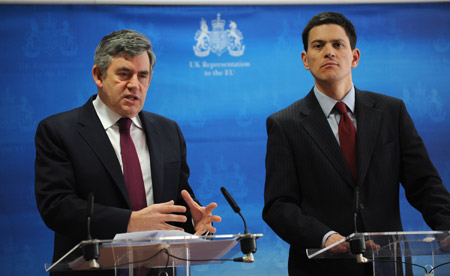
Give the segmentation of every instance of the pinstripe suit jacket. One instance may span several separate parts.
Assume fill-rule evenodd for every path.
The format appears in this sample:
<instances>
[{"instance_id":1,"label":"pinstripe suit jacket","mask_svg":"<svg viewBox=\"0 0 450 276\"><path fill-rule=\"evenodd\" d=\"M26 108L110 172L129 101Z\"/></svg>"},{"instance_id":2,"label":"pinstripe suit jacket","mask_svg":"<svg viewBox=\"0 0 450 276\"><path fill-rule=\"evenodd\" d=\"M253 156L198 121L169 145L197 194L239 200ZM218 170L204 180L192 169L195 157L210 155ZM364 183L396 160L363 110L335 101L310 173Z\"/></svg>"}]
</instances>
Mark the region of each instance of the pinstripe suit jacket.
<instances>
[{"instance_id":1,"label":"pinstripe suit jacket","mask_svg":"<svg viewBox=\"0 0 450 276\"><path fill-rule=\"evenodd\" d=\"M435 168L430 160L423 142L416 130L403 102L392 97L356 89L355 113L357 120L357 159L358 173L357 184L352 180L352 176L338 143L312 90L305 98L268 117L267 122L268 141L267 142L264 220L280 237L291 245L290 251L289 270L292 275L320 275L320 269L305 257L305 248L320 248L322 239L327 232L333 230L345 236L354 232L353 213L355 185L359 185L360 195L359 231L375 232L382 231L402 231L399 203L399 182L405 189L408 201L422 213L427 224L432 228L438 230L450 229L450 196ZM330 267L322 264L324 276ZM341 267L336 267L334 271L346 271Z\"/></svg>"}]
</instances>

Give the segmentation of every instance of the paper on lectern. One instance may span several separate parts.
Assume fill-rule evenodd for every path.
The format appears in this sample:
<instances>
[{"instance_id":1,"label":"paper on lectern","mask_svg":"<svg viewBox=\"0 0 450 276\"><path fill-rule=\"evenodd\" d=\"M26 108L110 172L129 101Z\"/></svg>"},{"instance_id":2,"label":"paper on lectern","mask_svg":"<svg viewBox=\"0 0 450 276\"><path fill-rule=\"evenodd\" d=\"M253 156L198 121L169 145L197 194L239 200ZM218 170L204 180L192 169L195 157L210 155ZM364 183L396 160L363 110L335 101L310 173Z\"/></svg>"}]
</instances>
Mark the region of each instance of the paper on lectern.
<instances>
[{"instance_id":1,"label":"paper on lectern","mask_svg":"<svg viewBox=\"0 0 450 276\"><path fill-rule=\"evenodd\" d=\"M148 240L155 240L156 243L162 240L169 240L173 241L180 240L180 241L189 240L191 243L193 240L206 241L198 236L182 231L176 230L154 230L150 231L146 231L126 233L120 233L115 235L114 241L135 240L135 241L144 240L148 242Z\"/></svg>"}]
</instances>

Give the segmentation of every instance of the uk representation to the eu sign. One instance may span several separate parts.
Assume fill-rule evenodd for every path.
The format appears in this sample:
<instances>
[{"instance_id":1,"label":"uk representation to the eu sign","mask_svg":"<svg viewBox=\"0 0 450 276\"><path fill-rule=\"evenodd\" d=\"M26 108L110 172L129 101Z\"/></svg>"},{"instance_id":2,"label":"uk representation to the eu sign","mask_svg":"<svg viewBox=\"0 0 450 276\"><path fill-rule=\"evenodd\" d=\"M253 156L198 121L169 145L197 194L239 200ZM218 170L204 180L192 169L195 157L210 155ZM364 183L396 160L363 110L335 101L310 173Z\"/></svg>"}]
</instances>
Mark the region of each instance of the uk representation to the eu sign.
<instances>
[{"instance_id":1,"label":"uk representation to the eu sign","mask_svg":"<svg viewBox=\"0 0 450 276\"><path fill-rule=\"evenodd\" d=\"M186 140L188 162L191 174L189 181L201 203L218 202L216 213L222 217L222 222L215 224L219 234L235 234L244 232L242 220L231 208L221 194L220 187L226 187L239 205L250 232L265 235L258 240L254 263L235 263L211 264L192 267L192 275L287 275L288 245L273 232L262 219L266 145L266 118L271 114L304 97L314 85L314 79L302 64L301 55L302 48L301 31L312 16L323 11L336 11L342 13L354 23L358 36L357 48L362 52L359 66L353 70L353 83L360 89L383 93L403 100L446 186L450 189L450 76L450 3L352 5L220 6L0 5L0 58L2 65L0 77L0 217L0 266L2 275L46 275L43 264L52 262L53 233L43 222L37 210L34 192L34 164L35 152L34 137L39 121L53 114L79 107L98 91L91 74L95 48L103 36L119 29L132 29L145 34L152 41L157 60L144 109L166 116L178 122ZM401 187L400 199L404 231L430 230L417 210L410 206Z\"/></svg>"}]
</instances>

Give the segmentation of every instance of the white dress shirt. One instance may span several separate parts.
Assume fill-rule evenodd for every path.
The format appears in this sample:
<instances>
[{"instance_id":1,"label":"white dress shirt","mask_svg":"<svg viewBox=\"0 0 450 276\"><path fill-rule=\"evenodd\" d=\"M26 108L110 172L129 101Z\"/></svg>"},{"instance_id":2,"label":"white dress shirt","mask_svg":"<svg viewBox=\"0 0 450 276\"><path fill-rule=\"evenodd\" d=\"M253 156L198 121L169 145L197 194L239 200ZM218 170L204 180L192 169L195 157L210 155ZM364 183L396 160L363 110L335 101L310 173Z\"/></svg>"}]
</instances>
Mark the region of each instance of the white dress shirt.
<instances>
[{"instance_id":1,"label":"white dress shirt","mask_svg":"<svg viewBox=\"0 0 450 276\"><path fill-rule=\"evenodd\" d=\"M326 95L322 92L315 86L314 89L314 93L326 117L332 131L339 144L340 144L338 131L341 114L333 108L338 101ZM356 117L354 112L355 110L355 89L353 84L352 87L345 97L340 101L347 105L347 113L351 119L355 128L356 133L357 126ZM338 232L330 231L323 236L322 243L322 247L324 247L326 241L329 236Z\"/></svg>"},{"instance_id":2,"label":"white dress shirt","mask_svg":"<svg viewBox=\"0 0 450 276\"><path fill-rule=\"evenodd\" d=\"M152 185L151 170L150 155L144 131L139 116L129 119L133 120L130 129L130 133L137 152L143 177L146 195L147 207L154 203ZM117 122L121 117L121 116L112 111L109 107L105 105L98 95L93 102L94 108L108 136L113 147L123 172L122 160L120 146L120 138L119 127Z\"/></svg>"}]
</instances>

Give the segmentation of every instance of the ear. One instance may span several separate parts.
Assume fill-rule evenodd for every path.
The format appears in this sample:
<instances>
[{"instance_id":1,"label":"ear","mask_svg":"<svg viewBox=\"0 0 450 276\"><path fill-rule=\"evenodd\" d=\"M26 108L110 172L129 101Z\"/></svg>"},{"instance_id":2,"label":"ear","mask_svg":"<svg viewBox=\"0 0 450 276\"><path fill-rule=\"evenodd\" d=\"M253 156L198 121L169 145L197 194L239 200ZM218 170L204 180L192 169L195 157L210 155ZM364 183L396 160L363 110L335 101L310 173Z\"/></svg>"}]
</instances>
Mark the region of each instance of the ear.
<instances>
[{"instance_id":1,"label":"ear","mask_svg":"<svg viewBox=\"0 0 450 276\"><path fill-rule=\"evenodd\" d=\"M356 49L352 50L353 59L352 61L351 68L356 68L358 66L360 58L360 53L359 49L355 48Z\"/></svg>"},{"instance_id":2,"label":"ear","mask_svg":"<svg viewBox=\"0 0 450 276\"><path fill-rule=\"evenodd\" d=\"M98 88L102 88L103 86L103 75L100 69L97 65L94 65L92 69L92 73L94 81L98 87Z\"/></svg>"},{"instance_id":3,"label":"ear","mask_svg":"<svg viewBox=\"0 0 450 276\"><path fill-rule=\"evenodd\" d=\"M302 51L301 56L304 67L306 70L310 70L310 69L307 58L306 54L307 55L306 51Z\"/></svg>"}]
</instances>

